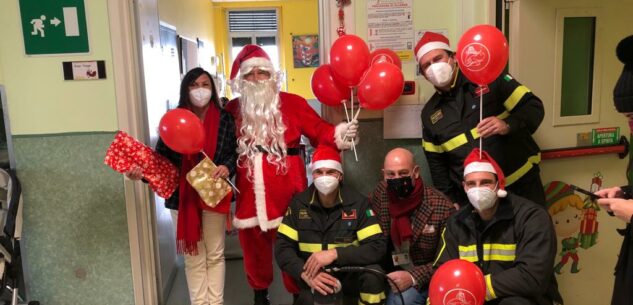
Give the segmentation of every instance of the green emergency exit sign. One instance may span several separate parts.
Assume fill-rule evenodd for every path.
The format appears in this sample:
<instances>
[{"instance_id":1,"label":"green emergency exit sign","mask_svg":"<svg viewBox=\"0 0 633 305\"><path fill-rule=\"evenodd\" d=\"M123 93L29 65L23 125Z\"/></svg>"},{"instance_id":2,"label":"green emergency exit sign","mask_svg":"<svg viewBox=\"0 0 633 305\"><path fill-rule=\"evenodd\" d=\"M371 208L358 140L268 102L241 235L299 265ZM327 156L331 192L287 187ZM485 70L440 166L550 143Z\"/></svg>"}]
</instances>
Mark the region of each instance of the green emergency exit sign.
<instances>
[{"instance_id":1,"label":"green emergency exit sign","mask_svg":"<svg viewBox=\"0 0 633 305\"><path fill-rule=\"evenodd\" d=\"M596 146L599 145L614 145L619 143L619 127L610 127L608 128L600 128L592 129L592 145Z\"/></svg>"},{"instance_id":2,"label":"green emergency exit sign","mask_svg":"<svg viewBox=\"0 0 633 305\"><path fill-rule=\"evenodd\" d=\"M25 49L27 55L59 54L66 53L85 53L89 52L89 47L84 0L19 0L20 11Z\"/></svg>"}]
</instances>

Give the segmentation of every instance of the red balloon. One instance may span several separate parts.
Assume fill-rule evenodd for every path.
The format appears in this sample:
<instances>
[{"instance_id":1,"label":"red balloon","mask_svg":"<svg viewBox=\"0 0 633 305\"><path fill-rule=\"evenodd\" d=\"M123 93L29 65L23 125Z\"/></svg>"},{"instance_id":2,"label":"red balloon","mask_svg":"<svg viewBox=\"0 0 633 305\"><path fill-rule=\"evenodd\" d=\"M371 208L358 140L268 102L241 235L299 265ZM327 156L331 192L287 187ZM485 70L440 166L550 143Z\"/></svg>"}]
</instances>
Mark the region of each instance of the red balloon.
<instances>
[{"instance_id":1,"label":"red balloon","mask_svg":"<svg viewBox=\"0 0 633 305\"><path fill-rule=\"evenodd\" d=\"M204 129L201 120L195 114L188 110L180 108L177 108L164 114L159 123L159 133L160 137L168 147L177 152L183 154L191 154L201 152L204 142Z\"/></svg>"},{"instance_id":2,"label":"red balloon","mask_svg":"<svg viewBox=\"0 0 633 305\"><path fill-rule=\"evenodd\" d=\"M381 110L396 102L402 93L404 84L404 78L401 70L396 65L384 61L375 63L371 66L358 86L357 92L361 107L374 110Z\"/></svg>"},{"instance_id":3,"label":"red balloon","mask_svg":"<svg viewBox=\"0 0 633 305\"><path fill-rule=\"evenodd\" d=\"M340 106L343 100L350 100L351 94L351 90L345 86L340 84L335 81L332 75L330 64L324 64L317 68L312 75L311 83L311 87L314 94L321 103L331 106Z\"/></svg>"},{"instance_id":4,"label":"red balloon","mask_svg":"<svg viewBox=\"0 0 633 305\"><path fill-rule=\"evenodd\" d=\"M456 57L461 70L468 79L479 85L487 85L496 79L504 69L508 60L508 44L506 39L502 32L495 27L490 25L476 25L465 32L458 43Z\"/></svg>"},{"instance_id":5,"label":"red balloon","mask_svg":"<svg viewBox=\"0 0 633 305\"><path fill-rule=\"evenodd\" d=\"M383 48L385 49L377 49L370 53L370 65L374 65L373 64L378 62L385 61L389 62L395 65L400 69L401 69L401 61L399 57L395 52L390 49L389 49Z\"/></svg>"},{"instance_id":6,"label":"red balloon","mask_svg":"<svg viewBox=\"0 0 633 305\"><path fill-rule=\"evenodd\" d=\"M465 260L457 259L453 259L441 265L436 271L431 279L429 286L429 297L431 305L465 304L482 305L484 302L486 294L486 286L484 276L479 268L474 264Z\"/></svg>"},{"instance_id":7,"label":"red balloon","mask_svg":"<svg viewBox=\"0 0 633 305\"><path fill-rule=\"evenodd\" d=\"M330 50L330 62L333 76L336 81L349 87L356 86L369 66L369 61L370 55L369 48L363 40L357 36L353 35L345 35L338 38L333 44Z\"/></svg>"}]
</instances>

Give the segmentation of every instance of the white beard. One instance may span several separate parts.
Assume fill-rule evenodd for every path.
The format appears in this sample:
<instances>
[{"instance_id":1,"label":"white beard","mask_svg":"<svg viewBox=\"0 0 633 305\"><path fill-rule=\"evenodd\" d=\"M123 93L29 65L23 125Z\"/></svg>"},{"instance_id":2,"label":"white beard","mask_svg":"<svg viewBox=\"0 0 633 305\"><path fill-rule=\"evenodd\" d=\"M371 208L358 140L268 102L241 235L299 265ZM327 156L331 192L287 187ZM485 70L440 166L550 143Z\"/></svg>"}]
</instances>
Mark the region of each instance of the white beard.
<instances>
[{"instance_id":1,"label":"white beard","mask_svg":"<svg viewBox=\"0 0 633 305\"><path fill-rule=\"evenodd\" d=\"M259 81L253 82L244 80L240 80L235 84L234 89L241 94L240 99L241 125L237 151L239 155L238 167L248 167L248 176L252 178L253 161L256 156L260 152L257 146L261 146L267 153L266 160L270 163L275 165L278 173L286 173L287 169L286 162L287 148L284 137L284 133L287 129L282 120L282 115L279 109L280 107L279 91L276 79L269 80Z\"/></svg>"}]
</instances>

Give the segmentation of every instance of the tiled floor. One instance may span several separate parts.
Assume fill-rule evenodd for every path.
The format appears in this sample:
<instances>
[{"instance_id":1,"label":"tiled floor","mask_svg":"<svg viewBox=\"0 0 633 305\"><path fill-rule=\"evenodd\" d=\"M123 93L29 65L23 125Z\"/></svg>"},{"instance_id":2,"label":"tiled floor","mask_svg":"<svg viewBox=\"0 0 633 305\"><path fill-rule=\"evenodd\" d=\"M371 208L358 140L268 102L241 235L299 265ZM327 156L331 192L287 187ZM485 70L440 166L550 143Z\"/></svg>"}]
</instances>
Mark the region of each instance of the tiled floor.
<instances>
[{"instance_id":1,"label":"tiled floor","mask_svg":"<svg viewBox=\"0 0 633 305\"><path fill-rule=\"evenodd\" d=\"M246 280L246 276L243 269L243 263L242 259L231 259L226 261L226 277L224 295L224 305L246 305L253 304L253 293ZM166 305L190 305L184 272L184 268L180 266L173 285L167 300ZM292 297L285 289L281 280L281 275L279 269L275 266L274 282L269 289L271 304L280 305L288 305L292 303Z\"/></svg>"}]
</instances>

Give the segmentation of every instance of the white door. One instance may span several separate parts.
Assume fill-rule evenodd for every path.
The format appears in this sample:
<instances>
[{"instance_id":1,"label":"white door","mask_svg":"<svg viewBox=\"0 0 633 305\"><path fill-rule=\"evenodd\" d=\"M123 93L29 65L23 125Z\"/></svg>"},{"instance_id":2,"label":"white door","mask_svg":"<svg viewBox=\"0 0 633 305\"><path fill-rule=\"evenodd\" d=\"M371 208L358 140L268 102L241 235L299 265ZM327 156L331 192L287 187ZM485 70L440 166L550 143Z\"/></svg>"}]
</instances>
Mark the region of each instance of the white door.
<instances>
[{"instance_id":1,"label":"white door","mask_svg":"<svg viewBox=\"0 0 633 305\"><path fill-rule=\"evenodd\" d=\"M612 95L614 86L623 66L615 57L615 46L620 39L633 33L630 14L633 10L633 1L569 0L513 0L510 5L510 53L509 72L520 82L542 99L545 109L545 119L534 136L541 149L550 149L576 147L577 133L589 131L593 128L619 126L625 135L629 133L623 116L614 111ZM600 225L598 243L590 248L577 247L579 273L572 273L572 258L562 270L562 274L556 275L561 293L566 304L608 304L611 297L613 282L613 269L621 240L614 229L623 225L600 211L597 219ZM574 41L564 43L565 22L574 18L595 16L594 45L593 53L587 64L578 65L590 74L591 85L588 89L584 82L572 83L576 90L583 90L590 99L587 114L564 116L562 112L564 60L570 57L563 57L564 52L563 45L573 45L584 39L591 40L585 35ZM560 159L542 160L541 175L543 183L556 180L572 183L588 189L593 173L601 172L607 187L624 184L625 161L619 159L616 154ZM561 236L559 236L556 263L561 262Z\"/></svg>"}]
</instances>

